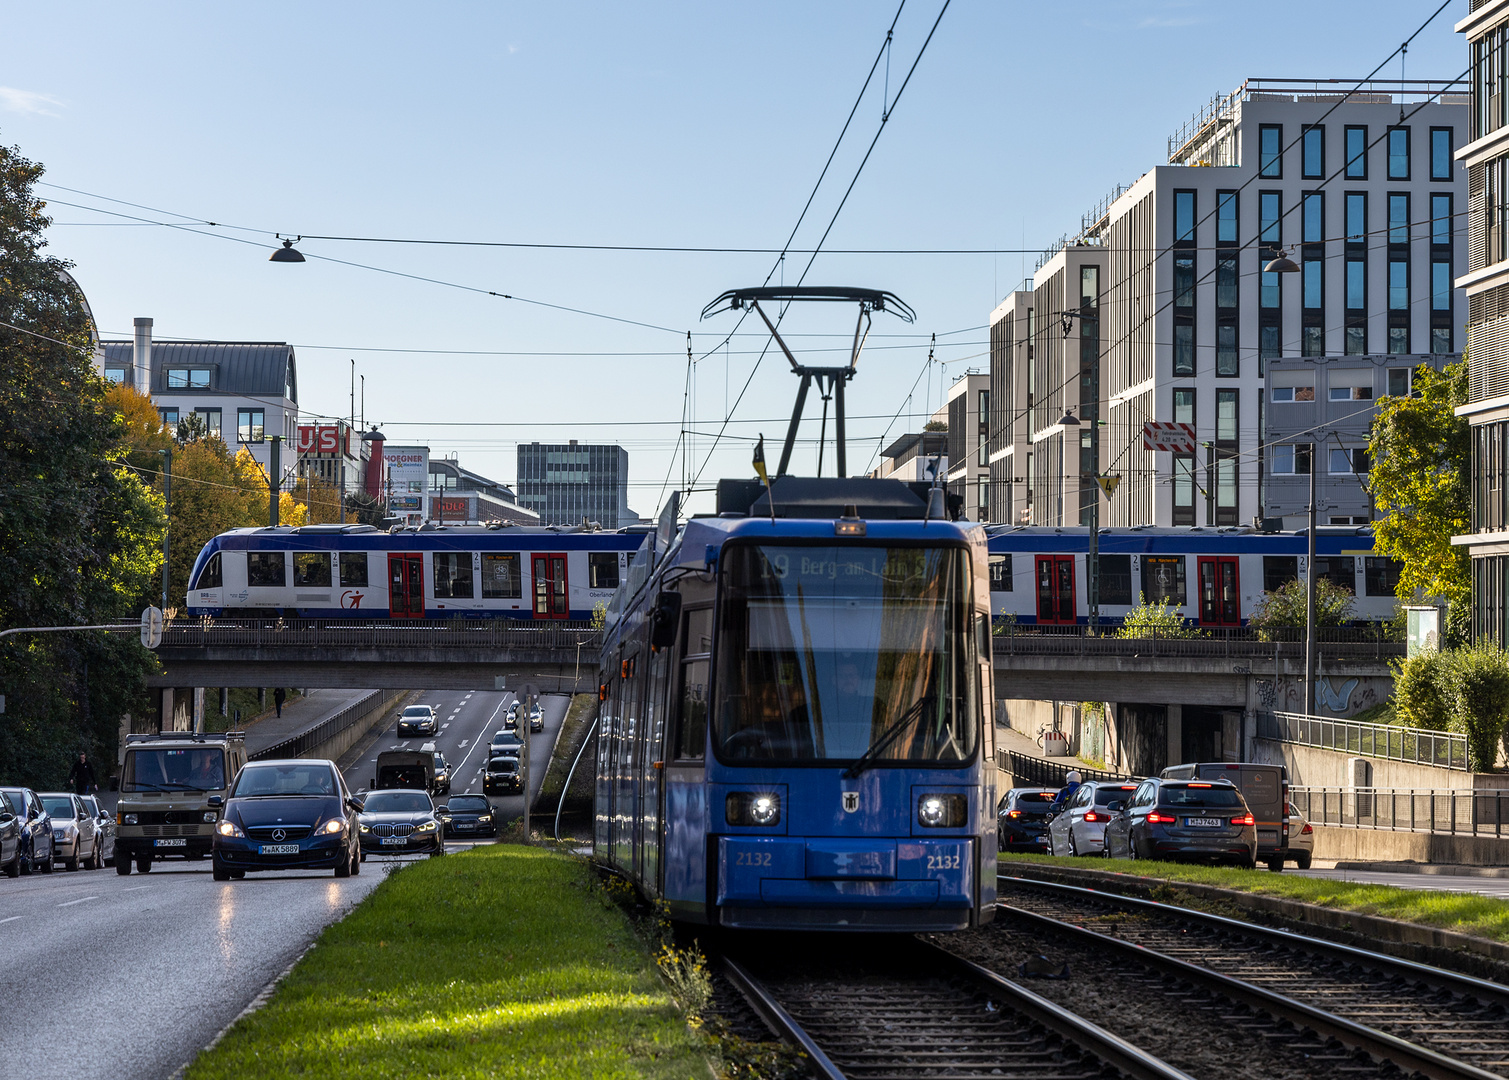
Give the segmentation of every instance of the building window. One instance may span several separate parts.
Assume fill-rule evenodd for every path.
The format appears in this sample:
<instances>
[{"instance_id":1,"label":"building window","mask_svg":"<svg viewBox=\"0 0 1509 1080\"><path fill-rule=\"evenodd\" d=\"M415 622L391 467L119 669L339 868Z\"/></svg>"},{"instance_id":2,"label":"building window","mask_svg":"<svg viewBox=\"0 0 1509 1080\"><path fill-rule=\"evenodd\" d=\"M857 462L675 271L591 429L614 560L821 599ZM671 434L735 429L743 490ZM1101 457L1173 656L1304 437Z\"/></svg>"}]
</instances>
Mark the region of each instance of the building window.
<instances>
[{"instance_id":1,"label":"building window","mask_svg":"<svg viewBox=\"0 0 1509 1080\"><path fill-rule=\"evenodd\" d=\"M1216 438L1218 442L1235 442L1237 438L1238 424L1237 413L1238 391L1234 389L1217 390Z\"/></svg>"},{"instance_id":2,"label":"building window","mask_svg":"<svg viewBox=\"0 0 1509 1080\"><path fill-rule=\"evenodd\" d=\"M1346 156L1345 178L1350 179L1367 179L1367 163L1366 159L1367 139L1367 128L1363 126L1347 126L1345 130Z\"/></svg>"},{"instance_id":3,"label":"building window","mask_svg":"<svg viewBox=\"0 0 1509 1080\"><path fill-rule=\"evenodd\" d=\"M1174 192L1174 243L1193 243L1195 239L1196 215L1196 192L1189 190L1179 190Z\"/></svg>"},{"instance_id":4,"label":"building window","mask_svg":"<svg viewBox=\"0 0 1509 1080\"><path fill-rule=\"evenodd\" d=\"M265 433L265 410L259 409L238 409L237 428L237 438L239 443L255 443L264 441Z\"/></svg>"},{"instance_id":5,"label":"building window","mask_svg":"<svg viewBox=\"0 0 1509 1080\"><path fill-rule=\"evenodd\" d=\"M1302 151L1302 174L1304 178L1324 178L1324 125L1307 125L1303 132Z\"/></svg>"},{"instance_id":6,"label":"building window","mask_svg":"<svg viewBox=\"0 0 1509 1080\"><path fill-rule=\"evenodd\" d=\"M1237 327L1235 323L1222 322L1217 324L1216 357L1216 375L1221 376L1239 376L1238 340Z\"/></svg>"},{"instance_id":7,"label":"building window","mask_svg":"<svg viewBox=\"0 0 1509 1080\"><path fill-rule=\"evenodd\" d=\"M989 520L989 492L990 482L987 477L980 477L977 484L978 494L977 509L978 507L977 520L983 522Z\"/></svg>"},{"instance_id":8,"label":"building window","mask_svg":"<svg viewBox=\"0 0 1509 1080\"><path fill-rule=\"evenodd\" d=\"M1372 386L1342 386L1334 385L1329 388L1329 401L1349 401L1356 400L1363 401L1372 400L1373 396Z\"/></svg>"},{"instance_id":9,"label":"building window","mask_svg":"<svg viewBox=\"0 0 1509 1080\"><path fill-rule=\"evenodd\" d=\"M1325 352L1323 300L1324 296L1324 261L1320 258L1305 258L1302 263L1302 287L1303 309L1301 335L1301 356L1323 356Z\"/></svg>"},{"instance_id":10,"label":"building window","mask_svg":"<svg viewBox=\"0 0 1509 1080\"><path fill-rule=\"evenodd\" d=\"M436 552L432 555L434 574L434 595L436 599L473 599L472 561L470 552Z\"/></svg>"},{"instance_id":11,"label":"building window","mask_svg":"<svg viewBox=\"0 0 1509 1080\"><path fill-rule=\"evenodd\" d=\"M1315 398L1313 385L1306 386L1275 386L1272 391L1272 401L1276 403L1294 403L1313 402Z\"/></svg>"},{"instance_id":12,"label":"building window","mask_svg":"<svg viewBox=\"0 0 1509 1080\"><path fill-rule=\"evenodd\" d=\"M339 581L342 588L359 587L367 587L369 583L368 572L368 554L364 552L342 552L339 556Z\"/></svg>"},{"instance_id":13,"label":"building window","mask_svg":"<svg viewBox=\"0 0 1509 1080\"><path fill-rule=\"evenodd\" d=\"M1280 328L1276 325L1264 325L1259 328L1259 356L1260 360L1280 358L1282 354L1280 344ZM1264 274L1265 277L1271 276L1277 278L1278 274L1268 275Z\"/></svg>"},{"instance_id":14,"label":"building window","mask_svg":"<svg viewBox=\"0 0 1509 1080\"><path fill-rule=\"evenodd\" d=\"M105 378L107 382L119 384L125 383L126 379L126 369L119 367L111 367L105 369Z\"/></svg>"},{"instance_id":15,"label":"building window","mask_svg":"<svg viewBox=\"0 0 1509 1080\"><path fill-rule=\"evenodd\" d=\"M1409 272L1409 262L1402 260L1391 260L1389 264L1389 299L1390 319L1388 349L1389 354L1409 353L1407 320L1410 305Z\"/></svg>"},{"instance_id":16,"label":"building window","mask_svg":"<svg viewBox=\"0 0 1509 1080\"><path fill-rule=\"evenodd\" d=\"M1216 306L1218 310L1236 309L1238 305L1238 291L1237 258L1235 253L1218 253L1216 265Z\"/></svg>"},{"instance_id":17,"label":"building window","mask_svg":"<svg viewBox=\"0 0 1509 1080\"><path fill-rule=\"evenodd\" d=\"M485 552L482 556L482 598L487 599L520 599L522 595L519 562L520 556L516 553L489 554ZM617 574L617 554L612 552L614 573ZM591 577L593 568L589 561L589 577ZM589 559L593 558L599 553L589 553Z\"/></svg>"},{"instance_id":18,"label":"building window","mask_svg":"<svg viewBox=\"0 0 1509 1080\"><path fill-rule=\"evenodd\" d=\"M1337 475L1365 474L1371 470L1366 448L1332 448L1329 452L1329 474Z\"/></svg>"},{"instance_id":19,"label":"building window","mask_svg":"<svg viewBox=\"0 0 1509 1080\"><path fill-rule=\"evenodd\" d=\"M1393 244L1408 244L1410 240L1409 195L1405 193L1391 193L1388 197L1388 210L1389 222L1388 243Z\"/></svg>"},{"instance_id":20,"label":"building window","mask_svg":"<svg viewBox=\"0 0 1509 1080\"><path fill-rule=\"evenodd\" d=\"M1173 492L1172 525L1195 525L1194 500L1195 485L1194 481L1195 467L1194 455L1176 454L1173 461ZM1147 560L1144 556L1144 566Z\"/></svg>"},{"instance_id":21,"label":"building window","mask_svg":"<svg viewBox=\"0 0 1509 1080\"><path fill-rule=\"evenodd\" d=\"M1217 243L1222 244L1235 244L1238 240L1238 193L1234 191L1217 191Z\"/></svg>"},{"instance_id":22,"label":"building window","mask_svg":"<svg viewBox=\"0 0 1509 1080\"><path fill-rule=\"evenodd\" d=\"M981 467L989 467L990 405L990 390L979 390L977 399L978 405L978 441L977 464Z\"/></svg>"},{"instance_id":23,"label":"building window","mask_svg":"<svg viewBox=\"0 0 1509 1080\"><path fill-rule=\"evenodd\" d=\"M218 408L195 408L196 414L201 417L206 435L218 438L222 436L222 410Z\"/></svg>"},{"instance_id":24,"label":"building window","mask_svg":"<svg viewBox=\"0 0 1509 1080\"><path fill-rule=\"evenodd\" d=\"M1324 195L1319 192L1307 192L1302 197L1302 241L1306 243L1323 243L1326 239L1324 228Z\"/></svg>"},{"instance_id":25,"label":"building window","mask_svg":"<svg viewBox=\"0 0 1509 1080\"><path fill-rule=\"evenodd\" d=\"M1388 179L1393 180L1410 180L1410 129L1406 127L1396 127L1389 129L1387 136L1388 162Z\"/></svg>"},{"instance_id":26,"label":"building window","mask_svg":"<svg viewBox=\"0 0 1509 1080\"><path fill-rule=\"evenodd\" d=\"M208 388L210 384L210 370L198 368L169 368L165 370L166 384L167 388Z\"/></svg>"},{"instance_id":27,"label":"building window","mask_svg":"<svg viewBox=\"0 0 1509 1080\"><path fill-rule=\"evenodd\" d=\"M175 433L180 419L180 414L178 408L174 407L172 408L159 408L159 412L163 426L172 429Z\"/></svg>"},{"instance_id":28,"label":"building window","mask_svg":"<svg viewBox=\"0 0 1509 1080\"><path fill-rule=\"evenodd\" d=\"M1312 444L1306 443L1297 444L1283 443L1273 445L1272 470L1275 475L1308 475L1311 470Z\"/></svg>"},{"instance_id":29,"label":"building window","mask_svg":"<svg viewBox=\"0 0 1509 1080\"><path fill-rule=\"evenodd\" d=\"M1448 181L1452 179L1453 133L1451 128L1433 127L1430 132L1431 146L1431 180L1436 181Z\"/></svg>"},{"instance_id":30,"label":"building window","mask_svg":"<svg viewBox=\"0 0 1509 1080\"><path fill-rule=\"evenodd\" d=\"M1174 374L1179 375L1193 375L1195 371L1194 343L1195 337L1194 317L1195 307L1195 268L1193 255L1187 255L1174 258Z\"/></svg>"},{"instance_id":31,"label":"building window","mask_svg":"<svg viewBox=\"0 0 1509 1080\"><path fill-rule=\"evenodd\" d=\"M619 584L619 554L615 552L590 552L588 556L589 588L596 589L616 589Z\"/></svg>"},{"instance_id":32,"label":"building window","mask_svg":"<svg viewBox=\"0 0 1509 1080\"><path fill-rule=\"evenodd\" d=\"M1451 194L1432 194L1431 199L1431 244L1443 246L1451 244L1454 231L1452 209L1453 199Z\"/></svg>"},{"instance_id":33,"label":"building window","mask_svg":"<svg viewBox=\"0 0 1509 1080\"><path fill-rule=\"evenodd\" d=\"M1266 178L1282 178L1282 128L1278 125L1261 125L1259 131L1259 141L1260 159L1259 176Z\"/></svg>"},{"instance_id":34,"label":"building window","mask_svg":"<svg viewBox=\"0 0 1509 1080\"><path fill-rule=\"evenodd\" d=\"M1360 259L1349 259L1346 263L1346 278L1345 282L1346 306L1349 310L1364 310L1366 306L1366 262Z\"/></svg>"},{"instance_id":35,"label":"building window","mask_svg":"<svg viewBox=\"0 0 1509 1080\"><path fill-rule=\"evenodd\" d=\"M1260 289L1260 308L1276 311L1281 308L1281 274L1274 272L1263 272L1261 276ZM1279 355L1276 351L1271 355Z\"/></svg>"},{"instance_id":36,"label":"building window","mask_svg":"<svg viewBox=\"0 0 1509 1080\"><path fill-rule=\"evenodd\" d=\"M1175 422L1195 425L1195 405L1196 393L1195 389L1186 387L1173 389L1173 418Z\"/></svg>"},{"instance_id":37,"label":"building window","mask_svg":"<svg viewBox=\"0 0 1509 1080\"><path fill-rule=\"evenodd\" d=\"M1312 310L1323 309L1324 262L1320 259L1308 259L1303 262L1302 273L1302 292L1304 308Z\"/></svg>"},{"instance_id":38,"label":"building window","mask_svg":"<svg viewBox=\"0 0 1509 1080\"><path fill-rule=\"evenodd\" d=\"M1173 362L1175 375L1190 376L1195 375L1194 348L1194 328L1192 323L1175 323L1174 330L1174 345Z\"/></svg>"},{"instance_id":39,"label":"building window","mask_svg":"<svg viewBox=\"0 0 1509 1080\"><path fill-rule=\"evenodd\" d=\"M1259 241L1275 249L1282 244L1281 229L1281 194L1277 192L1260 192L1259 197L1260 221Z\"/></svg>"},{"instance_id":40,"label":"building window","mask_svg":"<svg viewBox=\"0 0 1509 1080\"><path fill-rule=\"evenodd\" d=\"M1365 244L1367 240L1367 193L1348 192L1345 197L1346 216L1345 229L1347 243Z\"/></svg>"},{"instance_id":41,"label":"building window","mask_svg":"<svg viewBox=\"0 0 1509 1080\"><path fill-rule=\"evenodd\" d=\"M1238 517L1238 462L1234 454L1217 451L1215 462L1216 471L1215 494L1215 513L1214 524L1219 525L1236 525Z\"/></svg>"},{"instance_id":42,"label":"building window","mask_svg":"<svg viewBox=\"0 0 1509 1080\"><path fill-rule=\"evenodd\" d=\"M1409 396L1411 388L1411 370L1407 368L1393 368L1388 370L1387 376L1388 382L1388 395L1398 397Z\"/></svg>"}]
</instances>

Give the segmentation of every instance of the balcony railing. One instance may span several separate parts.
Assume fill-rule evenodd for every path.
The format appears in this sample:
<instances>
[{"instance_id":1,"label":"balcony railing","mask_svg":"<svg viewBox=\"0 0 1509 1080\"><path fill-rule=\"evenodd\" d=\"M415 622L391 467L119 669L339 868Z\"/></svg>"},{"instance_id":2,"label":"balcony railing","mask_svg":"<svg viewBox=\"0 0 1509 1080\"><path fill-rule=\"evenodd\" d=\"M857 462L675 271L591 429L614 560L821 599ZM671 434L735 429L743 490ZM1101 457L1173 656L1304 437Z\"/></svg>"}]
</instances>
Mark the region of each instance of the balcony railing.
<instances>
[{"instance_id":1,"label":"balcony railing","mask_svg":"<svg viewBox=\"0 0 1509 1080\"><path fill-rule=\"evenodd\" d=\"M1509 822L1509 789L1474 790L1466 789L1425 789L1290 787L1290 800L1312 824L1348 828L1502 837Z\"/></svg>"},{"instance_id":2,"label":"balcony railing","mask_svg":"<svg viewBox=\"0 0 1509 1080\"><path fill-rule=\"evenodd\" d=\"M1258 713L1256 734L1260 738L1338 751L1356 755L1464 771L1468 770L1467 743L1465 735L1398 726L1377 724L1283 712Z\"/></svg>"}]
</instances>

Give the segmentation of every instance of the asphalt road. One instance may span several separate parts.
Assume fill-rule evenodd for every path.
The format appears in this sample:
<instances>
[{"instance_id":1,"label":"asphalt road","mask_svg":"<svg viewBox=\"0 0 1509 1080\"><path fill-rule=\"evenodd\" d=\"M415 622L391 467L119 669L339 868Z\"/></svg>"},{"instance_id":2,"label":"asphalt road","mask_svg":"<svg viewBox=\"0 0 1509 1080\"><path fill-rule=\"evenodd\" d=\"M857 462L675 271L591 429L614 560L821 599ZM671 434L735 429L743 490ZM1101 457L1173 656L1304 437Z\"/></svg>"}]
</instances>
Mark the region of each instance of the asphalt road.
<instances>
[{"instance_id":1,"label":"asphalt road","mask_svg":"<svg viewBox=\"0 0 1509 1080\"><path fill-rule=\"evenodd\" d=\"M1346 881L1379 884L1410 889L1475 893L1490 897L1509 899L1509 879L1492 877L1443 875L1365 870L1344 870L1316 868L1306 871L1299 871L1287 867L1284 873L1294 873L1306 876Z\"/></svg>"},{"instance_id":2,"label":"asphalt road","mask_svg":"<svg viewBox=\"0 0 1509 1080\"><path fill-rule=\"evenodd\" d=\"M249 875L242 881L213 883L209 861L166 860L155 864L150 874L121 877L111 869L0 879L0 981L8 1005L0 1029L0 1080L68 1077L72 1080L161 1080L182 1067L298 956L325 926L339 919L376 886L398 858L369 858L358 877L337 880L332 874L300 871ZM436 705L444 726L434 741L453 766L453 792L481 791L480 771L492 732L498 730L510 693L424 692L414 700ZM418 745L428 739L398 740L391 726L355 746L341 763L353 791L366 786L375 753L389 745ZM547 728L530 741L531 788L537 788L569 698L542 698ZM522 796L493 800L506 819L523 813Z\"/></svg>"}]
</instances>

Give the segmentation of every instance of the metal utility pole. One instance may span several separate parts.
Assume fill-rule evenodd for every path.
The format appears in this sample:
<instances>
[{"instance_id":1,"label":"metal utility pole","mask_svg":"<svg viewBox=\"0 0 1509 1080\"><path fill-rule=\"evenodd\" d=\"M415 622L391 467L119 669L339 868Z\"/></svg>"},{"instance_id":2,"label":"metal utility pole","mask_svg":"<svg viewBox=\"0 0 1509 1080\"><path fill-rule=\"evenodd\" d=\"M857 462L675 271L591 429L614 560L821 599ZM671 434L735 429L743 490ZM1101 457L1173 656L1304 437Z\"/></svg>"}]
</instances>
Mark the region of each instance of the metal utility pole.
<instances>
[{"instance_id":1,"label":"metal utility pole","mask_svg":"<svg viewBox=\"0 0 1509 1080\"><path fill-rule=\"evenodd\" d=\"M1090 459L1092 472L1090 494L1089 537L1087 553L1087 620L1089 635L1095 635L1099 621L1099 590L1098 537L1099 502L1101 495L1099 480L1099 422L1100 404L1098 313L1092 317L1087 313L1082 316L1082 351L1087 328L1095 334L1095 360L1089 366L1089 427ZM1082 405L1081 414L1087 411Z\"/></svg>"},{"instance_id":2,"label":"metal utility pole","mask_svg":"<svg viewBox=\"0 0 1509 1080\"><path fill-rule=\"evenodd\" d=\"M172 450L171 446L161 451L164 461L163 481L164 485L165 517L165 526L163 540L163 570L162 593L162 609L166 610L168 606L170 567L169 563L170 545Z\"/></svg>"},{"instance_id":3,"label":"metal utility pole","mask_svg":"<svg viewBox=\"0 0 1509 1080\"><path fill-rule=\"evenodd\" d=\"M1315 699L1316 656L1315 570L1317 509L1316 486L1316 444L1312 443L1310 454L1307 544L1307 571L1305 645L1305 715L1314 715Z\"/></svg>"},{"instance_id":4,"label":"metal utility pole","mask_svg":"<svg viewBox=\"0 0 1509 1080\"><path fill-rule=\"evenodd\" d=\"M279 525L281 482L281 436L271 436L268 441L270 442L270 466L268 475L269 495L269 527L275 527Z\"/></svg>"}]
</instances>

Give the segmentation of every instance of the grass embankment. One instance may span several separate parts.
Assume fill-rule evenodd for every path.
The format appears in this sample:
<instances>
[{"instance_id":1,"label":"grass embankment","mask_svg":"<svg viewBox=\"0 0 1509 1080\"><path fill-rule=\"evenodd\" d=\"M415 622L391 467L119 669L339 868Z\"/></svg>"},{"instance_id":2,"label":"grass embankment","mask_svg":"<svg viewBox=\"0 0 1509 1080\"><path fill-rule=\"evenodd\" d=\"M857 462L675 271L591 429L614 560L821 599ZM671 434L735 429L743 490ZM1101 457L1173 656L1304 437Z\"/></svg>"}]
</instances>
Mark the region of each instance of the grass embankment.
<instances>
[{"instance_id":1,"label":"grass embankment","mask_svg":"<svg viewBox=\"0 0 1509 1080\"><path fill-rule=\"evenodd\" d=\"M595 694L577 694L572 697L550 761L533 805L534 812L554 814L563 791L568 773L582 746L599 702ZM593 796L595 773L593 752L583 755L570 791L565 794L563 813L567 815L590 813Z\"/></svg>"},{"instance_id":2,"label":"grass embankment","mask_svg":"<svg viewBox=\"0 0 1509 1080\"><path fill-rule=\"evenodd\" d=\"M1000 872L1010 874L1013 862L1124 873L1131 876L1193 883L1293 900L1346 911L1427 925L1509 943L1509 901L1468 893L1407 889L1382 885L1231 868L1153 861L1132 862L1085 857L1068 859L1043 855L1000 853Z\"/></svg>"},{"instance_id":3,"label":"grass embankment","mask_svg":"<svg viewBox=\"0 0 1509 1080\"><path fill-rule=\"evenodd\" d=\"M623 913L606 898L583 863L540 849L498 844L419 863L395 872L344 920L328 928L261 1009L238 1022L214 1048L198 1056L185 1080L242 1077L396 1077L662 1078L708 1077L701 1038L692 1032L661 981L644 942L636 937Z\"/></svg>"}]
</instances>

